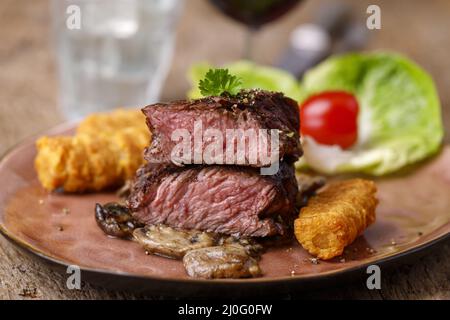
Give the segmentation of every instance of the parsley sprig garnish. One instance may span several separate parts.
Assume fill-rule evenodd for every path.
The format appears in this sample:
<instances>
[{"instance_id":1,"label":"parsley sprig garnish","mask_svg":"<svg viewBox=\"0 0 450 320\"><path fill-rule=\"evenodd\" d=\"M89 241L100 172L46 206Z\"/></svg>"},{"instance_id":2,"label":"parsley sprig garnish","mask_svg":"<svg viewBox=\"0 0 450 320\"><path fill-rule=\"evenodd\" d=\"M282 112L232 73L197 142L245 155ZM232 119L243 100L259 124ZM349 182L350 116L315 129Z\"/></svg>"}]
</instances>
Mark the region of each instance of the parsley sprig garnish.
<instances>
[{"instance_id":1,"label":"parsley sprig garnish","mask_svg":"<svg viewBox=\"0 0 450 320\"><path fill-rule=\"evenodd\" d=\"M203 96L219 96L225 93L232 95L236 95L240 91L242 83L242 80L236 76L230 74L228 69L210 69L206 74L204 79L199 81L199 87L200 91Z\"/></svg>"}]
</instances>

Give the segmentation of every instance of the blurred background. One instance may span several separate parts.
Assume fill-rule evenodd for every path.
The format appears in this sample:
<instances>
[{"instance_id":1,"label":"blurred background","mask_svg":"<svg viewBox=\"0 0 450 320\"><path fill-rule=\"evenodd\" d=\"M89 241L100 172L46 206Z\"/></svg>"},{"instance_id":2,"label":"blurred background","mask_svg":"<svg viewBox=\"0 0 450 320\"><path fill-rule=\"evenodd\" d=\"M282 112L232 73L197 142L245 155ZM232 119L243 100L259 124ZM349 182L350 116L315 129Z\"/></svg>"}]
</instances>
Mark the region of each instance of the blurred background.
<instances>
[{"instance_id":1,"label":"blurred background","mask_svg":"<svg viewBox=\"0 0 450 320\"><path fill-rule=\"evenodd\" d=\"M156 99L165 100L184 98L190 86L186 74L193 63L205 61L215 64L222 64L250 56L257 63L269 65L282 65L294 68L303 66L292 66L292 32L299 26L307 23L326 25L334 19L332 30L337 30L340 25L339 17L345 17L355 32L351 34L352 42L346 46L333 49L338 51L387 49L397 51L413 59L431 74L437 85L443 108L443 116L446 129L450 128L450 60L448 56L450 41L448 34L450 27L450 2L446 0L425 1L421 0L370 1L360 0L302 0L295 6L286 6L287 13L255 30L249 38L247 26L228 17L219 10L221 1L186 0L182 1L160 1L163 19L155 21L154 8L148 6L142 16L147 23L137 35L136 42L121 43L132 61L136 58L138 63L132 66L134 74L145 83L139 85L149 103ZM71 105L79 99L73 93L73 80L77 79L79 70L71 65L68 54L77 39L68 38L56 17L63 17L67 4L87 1L13 0L1 0L0 8L0 154L22 139L76 116L70 113ZM100 84L94 85L88 82L77 81L85 85L81 92L90 92L97 99L118 102L110 107L126 104L131 100L120 100L123 84L102 88ZM382 26L380 30L366 30L365 23L368 16L366 10L371 3L380 6ZM102 49L107 51L107 57L114 63L115 43L107 45ZM81 9L87 21L98 21L94 11ZM133 25L127 25L119 30L117 37L126 37L126 31L133 32ZM126 9L118 7L107 14L128 15ZM77 45L85 49L96 45L82 42ZM146 47L134 47L139 43L151 43ZM113 10L109 1L108 10ZM133 98L140 95L132 93ZM446 133L447 143L450 136Z\"/></svg>"}]
</instances>

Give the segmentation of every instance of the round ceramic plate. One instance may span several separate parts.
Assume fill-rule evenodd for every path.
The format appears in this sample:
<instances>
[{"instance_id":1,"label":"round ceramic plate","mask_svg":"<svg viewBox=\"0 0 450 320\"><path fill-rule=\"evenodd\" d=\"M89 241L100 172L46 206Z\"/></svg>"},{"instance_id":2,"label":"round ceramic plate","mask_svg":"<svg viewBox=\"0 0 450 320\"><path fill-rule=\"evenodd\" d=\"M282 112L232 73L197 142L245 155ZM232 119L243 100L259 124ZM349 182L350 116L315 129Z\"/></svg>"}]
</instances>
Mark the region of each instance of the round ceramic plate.
<instances>
[{"instance_id":1,"label":"round ceramic plate","mask_svg":"<svg viewBox=\"0 0 450 320\"><path fill-rule=\"evenodd\" d=\"M283 246L269 249L263 256L260 265L264 273L263 277L254 279L204 280L188 278L180 261L145 254L142 248L134 242L109 238L97 227L94 217L94 204L117 200L114 193L70 194L47 193L40 185L37 179L33 163L36 152L33 138L16 147L5 156L0 164L0 229L5 236L21 247L61 268L68 265L79 265L84 280L114 288L151 292L157 294L184 295L219 294L224 291L261 293L261 288L270 293L295 289L303 289L318 285L322 286L331 285L337 280L347 276L353 277L364 274L368 265L402 261L448 238L450 233L450 146L445 146L438 155L405 173L376 180L380 202L377 211L377 221L344 252L343 256L324 262L312 263L310 255L295 241ZM73 126L67 125L50 130L47 135L69 134L73 133Z\"/></svg>"}]
</instances>

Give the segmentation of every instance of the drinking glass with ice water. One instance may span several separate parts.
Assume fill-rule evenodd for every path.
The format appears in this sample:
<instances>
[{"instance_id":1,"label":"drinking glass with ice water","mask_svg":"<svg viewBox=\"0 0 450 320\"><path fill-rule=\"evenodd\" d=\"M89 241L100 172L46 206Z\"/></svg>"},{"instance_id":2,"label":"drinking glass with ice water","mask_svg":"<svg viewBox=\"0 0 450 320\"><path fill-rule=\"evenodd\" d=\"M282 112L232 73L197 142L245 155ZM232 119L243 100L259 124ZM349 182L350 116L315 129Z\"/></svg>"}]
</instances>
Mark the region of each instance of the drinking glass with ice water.
<instances>
[{"instance_id":1,"label":"drinking glass with ice water","mask_svg":"<svg viewBox=\"0 0 450 320\"><path fill-rule=\"evenodd\" d=\"M93 112L104 111L117 107L140 107L156 101L170 66L174 44L175 27L182 7L182 0L53 0L52 5L56 50L59 69L61 109L68 119L76 119Z\"/></svg>"}]
</instances>

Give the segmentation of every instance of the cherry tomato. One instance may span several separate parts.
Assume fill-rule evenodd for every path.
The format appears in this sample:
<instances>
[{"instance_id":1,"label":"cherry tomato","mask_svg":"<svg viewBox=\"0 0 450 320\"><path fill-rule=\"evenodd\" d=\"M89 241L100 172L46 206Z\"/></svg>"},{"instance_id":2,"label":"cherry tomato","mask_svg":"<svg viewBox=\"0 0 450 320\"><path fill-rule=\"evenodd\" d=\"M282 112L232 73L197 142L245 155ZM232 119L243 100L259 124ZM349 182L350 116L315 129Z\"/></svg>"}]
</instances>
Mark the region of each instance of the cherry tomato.
<instances>
[{"instance_id":1,"label":"cherry tomato","mask_svg":"<svg viewBox=\"0 0 450 320\"><path fill-rule=\"evenodd\" d=\"M359 108L357 100L352 94L341 91L328 91L310 97L300 105L301 134L305 136L311 136L317 143L328 145L338 145L344 149L352 146L357 141L357 119Z\"/></svg>"}]
</instances>

